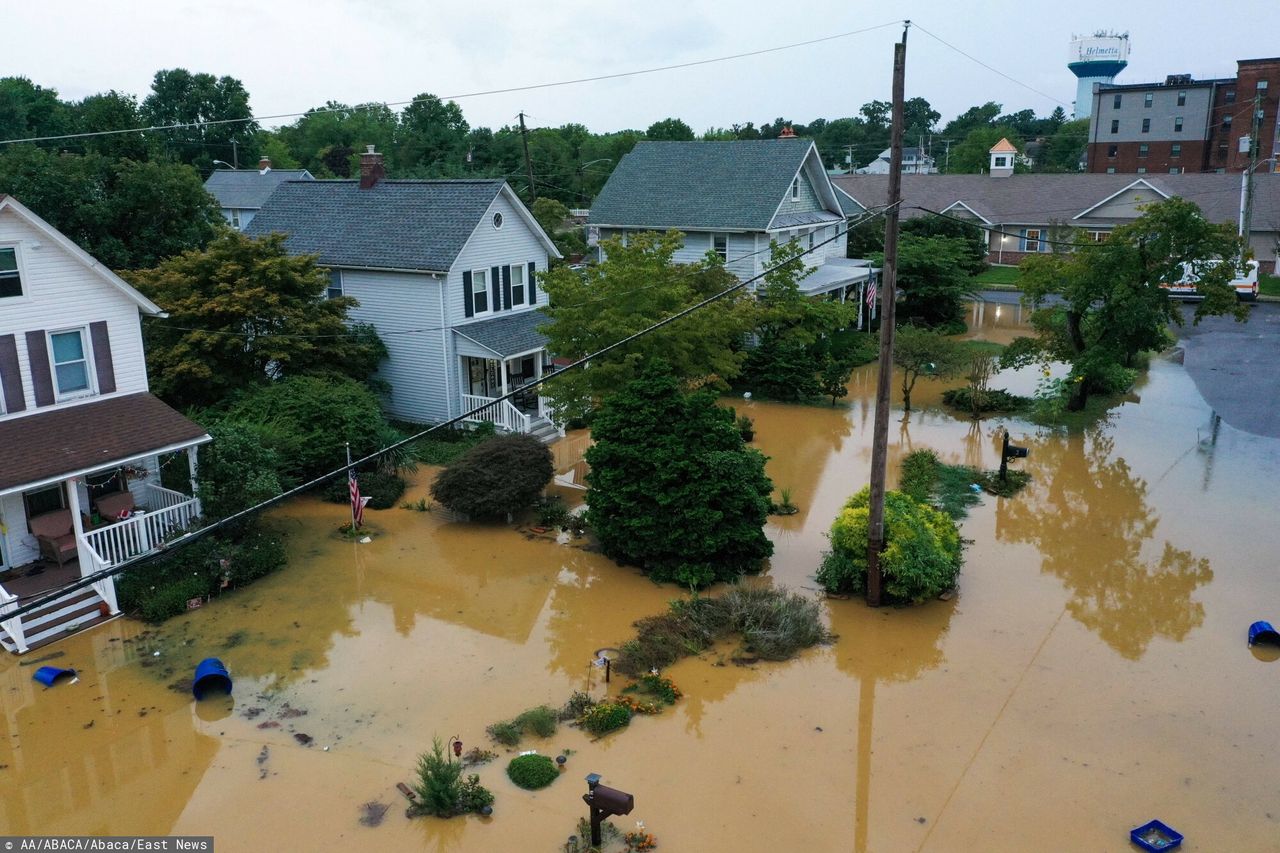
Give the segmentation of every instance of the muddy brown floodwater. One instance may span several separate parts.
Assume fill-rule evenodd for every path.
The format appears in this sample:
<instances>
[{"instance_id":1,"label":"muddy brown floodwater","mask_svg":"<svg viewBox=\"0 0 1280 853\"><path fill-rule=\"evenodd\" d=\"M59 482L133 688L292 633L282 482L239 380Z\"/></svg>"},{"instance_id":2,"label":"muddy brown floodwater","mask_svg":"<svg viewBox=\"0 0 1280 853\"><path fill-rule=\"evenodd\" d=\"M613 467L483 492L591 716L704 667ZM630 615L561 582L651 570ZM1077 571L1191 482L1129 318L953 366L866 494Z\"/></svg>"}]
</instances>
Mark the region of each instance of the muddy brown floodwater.
<instances>
[{"instance_id":1,"label":"muddy brown floodwater","mask_svg":"<svg viewBox=\"0 0 1280 853\"><path fill-rule=\"evenodd\" d=\"M1280 739L1274 707L1280 663L1259 659L1244 644L1247 624L1280 617L1280 527L1275 522L1280 443L1219 427L1180 365L1157 359L1134 393L1087 426L1069 430L998 417L974 424L940 408L940 383L922 380L915 393L919 411L891 416L891 465L912 448L933 447L947 460L994 467L1000 426L1029 448L1030 488L1013 500L983 499L962 525L969 544L958 596L915 608L871 610L858 601L822 602L838 641L786 663L717 667L722 651L679 663L669 672L687 695L677 706L600 741L569 728L519 748L573 749L564 778L536 794L518 790L504 776L505 756L477 771L498 797L493 818L406 819L397 789L434 735L485 746L484 726L581 689L604 690L588 666L594 650L629 638L631 622L679 595L578 546L504 527L458 523L440 512L370 511L375 541L359 546L330 535L344 517L343 507L303 499L273 514L289 535L290 565L282 572L153 630L123 619L56 645L81 679L46 691L14 657L0 660L0 833L214 834L220 851L329 850L335 841L370 850L556 851L582 814L586 772L635 794L637 818L673 851L1126 850L1128 829L1157 817L1186 834L1189 850L1276 850L1280 810L1271 782ZM734 403L753 418L774 484L791 488L800 512L769 524L777 553L760 581L809 591L836 508L868 479L873 368L858 370L844 407ZM194 704L181 689L198 658L222 657L235 677L235 699ZM1007 341L1011 325L988 309L978 320L990 336ZM1036 376L1002 375L995 385L1030 394ZM364 803L391 805L380 826L361 825ZM405 500L423 497L431 472L423 470ZM581 448L561 448L563 468Z\"/></svg>"}]
</instances>

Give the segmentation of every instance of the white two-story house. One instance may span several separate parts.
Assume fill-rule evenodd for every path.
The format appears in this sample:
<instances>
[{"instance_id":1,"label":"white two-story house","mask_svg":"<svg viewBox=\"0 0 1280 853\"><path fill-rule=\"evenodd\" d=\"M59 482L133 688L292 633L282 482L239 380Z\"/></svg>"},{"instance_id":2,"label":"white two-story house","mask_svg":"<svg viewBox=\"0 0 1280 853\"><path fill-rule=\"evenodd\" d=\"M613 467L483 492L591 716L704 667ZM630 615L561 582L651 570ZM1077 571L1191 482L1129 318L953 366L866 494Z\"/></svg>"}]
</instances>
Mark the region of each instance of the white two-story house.
<instances>
[{"instance_id":1,"label":"white two-story house","mask_svg":"<svg viewBox=\"0 0 1280 853\"><path fill-rule=\"evenodd\" d=\"M460 415L540 378L547 364L546 340L536 329L548 321L537 308L548 303L537 278L560 253L507 183L501 179L386 180L381 155L371 150L362 155L361 179L288 181L278 186L246 230L251 237L283 232L290 253L318 255L318 263L331 271L330 296L349 295L360 302L349 317L374 327L390 352L377 374L390 387L383 404L391 416L418 423L440 422ZM549 437L556 432L535 389L506 401L495 402L470 420L494 422L500 429Z\"/></svg>"},{"instance_id":2,"label":"white two-story house","mask_svg":"<svg viewBox=\"0 0 1280 853\"><path fill-rule=\"evenodd\" d=\"M823 241L836 236L844 229L845 214L813 141L787 136L774 140L714 142L640 142L623 158L592 205L588 222L589 237L602 240L641 231L681 231L685 239L674 260L687 263L696 261L712 250L724 260L726 269L743 281L764 271L770 261L770 242L797 241L801 247L817 249L803 258L811 271L798 285L805 294L845 298L866 284L875 272L867 261L846 259L846 241L842 236L820 247Z\"/></svg>"},{"instance_id":3,"label":"white two-story house","mask_svg":"<svg viewBox=\"0 0 1280 853\"><path fill-rule=\"evenodd\" d=\"M223 217L232 228L243 232L266 201L282 182L294 180L312 180L313 176L305 169L288 170L272 168L270 159L264 157L260 160L258 169L215 169L205 181L205 188L218 202Z\"/></svg>"},{"instance_id":4,"label":"white two-story house","mask_svg":"<svg viewBox=\"0 0 1280 853\"><path fill-rule=\"evenodd\" d=\"M195 448L210 439L205 430L149 394L139 313L160 315L159 308L14 198L0 195L0 648L19 653L118 614L114 583L110 576L69 592L62 589L109 566L151 550L199 516L199 502L194 498ZM165 480L187 486L181 491L160 486L160 465L179 471ZM30 612L15 615L16 610L31 605Z\"/></svg>"}]
</instances>

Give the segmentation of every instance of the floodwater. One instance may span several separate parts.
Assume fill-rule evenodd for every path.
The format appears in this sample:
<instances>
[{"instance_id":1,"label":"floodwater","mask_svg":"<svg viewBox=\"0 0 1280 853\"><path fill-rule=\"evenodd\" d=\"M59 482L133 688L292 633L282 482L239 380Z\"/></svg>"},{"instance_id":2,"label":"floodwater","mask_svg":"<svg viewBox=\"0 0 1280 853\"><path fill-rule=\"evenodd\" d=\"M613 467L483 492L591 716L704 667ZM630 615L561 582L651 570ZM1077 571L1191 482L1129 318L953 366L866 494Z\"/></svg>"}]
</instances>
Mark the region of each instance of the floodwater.
<instances>
[{"instance_id":1,"label":"floodwater","mask_svg":"<svg viewBox=\"0 0 1280 853\"><path fill-rule=\"evenodd\" d=\"M561 704L573 690L606 690L588 664L595 650L627 640L631 622L679 595L572 543L511 528L458 523L439 510L370 512L374 541L363 546L336 538L344 507L305 499L273 515L290 540L288 569L153 630L123 619L50 647L81 672L80 682L44 690L17 657L0 661L0 833L214 834L221 851L330 849L336 841L371 850L559 851L581 815L588 771L635 795L636 818L674 851L1126 850L1128 829L1157 817L1187 835L1187 850L1276 850L1280 808L1270 782L1279 743L1273 684L1280 667L1246 648L1245 629L1254 619L1280 619L1280 525L1273 523L1280 444L1217 424L1179 364L1157 359L1135 392L1088 426L1070 430L996 418L974 424L939 407L940 383L922 379L913 395L919 411L891 413L891 466L911 449L931 447L947 460L994 467L1002 425L1027 447L1032 485L1015 499L984 498L962 525L969 547L957 597L909 609L871 610L855 599L822 602L837 642L781 664L722 665L732 648L681 662L668 672L687 694L676 706L598 742L569 727L516 749L573 750L564 778L536 794L518 790L503 774L507 755L477 771L498 797L493 818L406 819L395 783L409 780L415 757L437 736L485 746L484 726L541 703ZM753 419L774 483L790 488L801 512L769 524L777 552L760 581L808 591L839 504L868 480L874 371L858 370L843 407L736 402ZM235 698L194 705L179 683L208 654L223 658L235 676ZM1018 329L988 309L980 321L986 335L1004 341ZM362 827L360 805L373 800L392 806L381 826ZM1038 377L1028 372L998 378L995 386L1030 394ZM405 500L424 496L431 471L423 469ZM559 451L567 469L584 441Z\"/></svg>"}]
</instances>

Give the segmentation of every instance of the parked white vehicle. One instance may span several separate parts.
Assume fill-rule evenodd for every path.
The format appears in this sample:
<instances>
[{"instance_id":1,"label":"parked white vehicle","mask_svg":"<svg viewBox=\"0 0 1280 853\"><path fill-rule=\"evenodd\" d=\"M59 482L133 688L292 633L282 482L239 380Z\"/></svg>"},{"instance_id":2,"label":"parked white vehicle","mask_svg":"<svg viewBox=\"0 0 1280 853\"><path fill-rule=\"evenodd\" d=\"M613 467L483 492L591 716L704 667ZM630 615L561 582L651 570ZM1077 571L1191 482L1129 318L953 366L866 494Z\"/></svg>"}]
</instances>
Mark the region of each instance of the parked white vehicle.
<instances>
[{"instance_id":1,"label":"parked white vehicle","mask_svg":"<svg viewBox=\"0 0 1280 853\"><path fill-rule=\"evenodd\" d=\"M1198 291L1199 276L1196 271L1197 262L1183 264L1183 276L1174 283L1161 283L1160 287L1164 288L1171 298L1190 301L1204 299L1203 295ZM1245 263L1243 271L1237 267L1235 276L1228 283L1235 290L1238 301L1255 302L1258 294L1258 281L1259 261L1250 260ZM1207 264L1216 262L1203 262Z\"/></svg>"}]
</instances>

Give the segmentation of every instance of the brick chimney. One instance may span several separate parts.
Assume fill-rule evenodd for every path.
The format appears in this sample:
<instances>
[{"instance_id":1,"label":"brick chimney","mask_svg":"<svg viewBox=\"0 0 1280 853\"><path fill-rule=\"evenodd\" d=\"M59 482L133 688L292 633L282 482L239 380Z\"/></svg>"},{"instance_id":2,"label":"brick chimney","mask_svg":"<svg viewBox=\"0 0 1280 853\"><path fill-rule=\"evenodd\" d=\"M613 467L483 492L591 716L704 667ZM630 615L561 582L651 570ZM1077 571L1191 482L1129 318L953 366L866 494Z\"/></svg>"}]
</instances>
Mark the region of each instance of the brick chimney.
<instances>
[{"instance_id":1,"label":"brick chimney","mask_svg":"<svg viewBox=\"0 0 1280 853\"><path fill-rule=\"evenodd\" d=\"M382 154L375 152L374 147L371 143L360 157L360 189L370 189L380 180L385 177L385 171Z\"/></svg>"},{"instance_id":2,"label":"brick chimney","mask_svg":"<svg viewBox=\"0 0 1280 853\"><path fill-rule=\"evenodd\" d=\"M271 169L271 160L267 157L263 156L260 159L258 166L260 173L264 174Z\"/></svg>"},{"instance_id":3,"label":"brick chimney","mask_svg":"<svg viewBox=\"0 0 1280 853\"><path fill-rule=\"evenodd\" d=\"M792 138L796 138L796 134L790 125L788 125L783 128L778 137L779 139Z\"/></svg>"}]
</instances>

